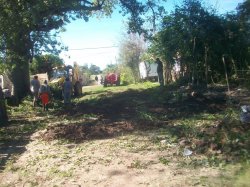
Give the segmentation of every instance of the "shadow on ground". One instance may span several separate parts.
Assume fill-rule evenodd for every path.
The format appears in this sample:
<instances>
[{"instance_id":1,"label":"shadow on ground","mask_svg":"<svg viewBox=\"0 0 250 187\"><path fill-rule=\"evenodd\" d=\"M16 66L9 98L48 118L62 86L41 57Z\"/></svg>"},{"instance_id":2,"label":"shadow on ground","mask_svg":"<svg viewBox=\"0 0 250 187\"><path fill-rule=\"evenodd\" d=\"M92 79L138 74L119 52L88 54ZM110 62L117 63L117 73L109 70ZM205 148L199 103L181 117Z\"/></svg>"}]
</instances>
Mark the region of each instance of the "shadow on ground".
<instances>
[{"instance_id":1,"label":"shadow on ground","mask_svg":"<svg viewBox=\"0 0 250 187\"><path fill-rule=\"evenodd\" d=\"M40 128L42 127L39 124L42 122L31 121L26 118L19 117L18 119L13 119L9 121L9 123L4 126L0 127L0 171L4 170L9 160L13 160L14 158L15 157L21 154L26 151L26 150L25 146L29 143L30 139L30 136Z\"/></svg>"},{"instance_id":2,"label":"shadow on ground","mask_svg":"<svg viewBox=\"0 0 250 187\"><path fill-rule=\"evenodd\" d=\"M114 120L129 119L138 119L138 112L149 112L156 115L167 115L166 120L170 118L173 119L188 118L198 114L206 112L211 113L216 113L221 111L225 109L226 105L226 95L222 92L216 95L205 96L201 94L197 94L196 96L190 96L191 92L188 90L182 93L182 96L178 95L178 92L172 91L168 89L162 88L152 88L145 90L129 90L124 92L118 93L111 93L100 98L94 98L90 100L84 101L77 103L74 107L67 110L62 110L54 114L58 116L64 115L72 117L75 116L80 116L84 114L94 114L100 116L104 119Z\"/></svg>"},{"instance_id":3,"label":"shadow on ground","mask_svg":"<svg viewBox=\"0 0 250 187\"><path fill-rule=\"evenodd\" d=\"M248 128L238 120L224 119L217 120L204 117L196 117L204 114L218 114L224 111L227 107L227 98L224 88L206 90L202 92L191 90L186 90L181 92L163 88L151 88L146 90L130 90L119 93L111 93L108 95L102 94L103 97L89 100L77 103L71 110L64 110L58 111L55 115L59 116L63 115L69 118L81 119L81 116L92 115L96 116L95 120L76 123L66 125L60 124L47 129L46 133L42 135L44 140L63 139L77 143L80 143L87 140L113 138L114 137L134 132L147 133L153 133L159 130L167 137L173 137L178 144L184 146L193 147L198 154L218 155L221 159L230 160L236 160L248 157L243 151L250 150L250 142L248 137L250 133L250 129ZM194 119L212 121L207 125L200 126L195 124L183 124L184 122L179 123L174 121L183 120L190 120Z\"/></svg>"},{"instance_id":4,"label":"shadow on ground","mask_svg":"<svg viewBox=\"0 0 250 187\"><path fill-rule=\"evenodd\" d=\"M190 127L174 125L169 123L170 121L193 118L193 117L203 113L214 114L223 111L226 107L226 95L223 90L208 90L214 94L197 93L192 95L193 90L176 91L165 88L156 87L143 90L129 90L118 93L112 93L105 95L101 92L102 96L76 103L75 106L67 110L61 110L56 112L55 115L59 117L64 115L67 118L79 119L87 115L96 115L96 120L89 121L81 123L76 123L68 125L60 125L51 127L47 133L47 139L65 138L71 140L79 142L84 140L110 138L125 133L129 133L133 131L144 131L153 130L161 128L165 128L171 134L180 138L189 133L195 131L199 132L200 129L195 130L195 126Z\"/></svg>"},{"instance_id":5,"label":"shadow on ground","mask_svg":"<svg viewBox=\"0 0 250 187\"><path fill-rule=\"evenodd\" d=\"M118 93L110 92L99 92L94 94L101 96L78 102L74 103L72 107L65 109L58 108L53 114L57 120L57 125L49 126L41 135L42 139L48 141L60 139L76 143L80 143L87 140L104 139L111 138L135 132L145 133L156 132L160 129L163 136L175 139L176 143L195 148L196 153L219 154L231 159L236 159L248 154L244 153L244 150L250 151L250 144L249 137L250 131L237 121L233 121L213 120L209 126L197 126L194 124L187 124L175 123L175 121L191 119L204 113L209 114L216 114L224 111L227 107L225 89L218 90L214 89L201 92L191 90L177 91L160 87L143 90L129 90ZM0 170L2 170L11 156L25 152L25 145L29 142L31 134L37 131L40 126L38 121L32 121L24 118L15 121L13 120L9 125L1 128L8 128L1 131L0 146L1 161L0 166ZM69 119L70 124L65 124L59 121L63 118ZM92 118L86 118L86 116L95 116ZM1 133L6 131L8 134ZM234 142L235 138L239 140ZM161 139L156 140L161 142Z\"/></svg>"}]
</instances>

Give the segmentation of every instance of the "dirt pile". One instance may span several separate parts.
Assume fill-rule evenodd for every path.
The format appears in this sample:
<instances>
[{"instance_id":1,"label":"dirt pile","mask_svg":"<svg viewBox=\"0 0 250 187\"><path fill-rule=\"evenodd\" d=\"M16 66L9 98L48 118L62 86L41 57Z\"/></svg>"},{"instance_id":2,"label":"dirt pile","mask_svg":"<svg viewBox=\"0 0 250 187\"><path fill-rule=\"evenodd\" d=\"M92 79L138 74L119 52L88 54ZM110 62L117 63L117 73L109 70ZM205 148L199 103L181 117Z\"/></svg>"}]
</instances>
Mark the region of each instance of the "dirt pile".
<instances>
[{"instance_id":1,"label":"dirt pile","mask_svg":"<svg viewBox=\"0 0 250 187\"><path fill-rule=\"evenodd\" d=\"M102 139L111 138L122 133L130 132L133 128L132 124L129 122L126 121L122 122L116 122L108 124L99 122L97 124L93 123L77 124L69 124L67 125L63 124L59 124L55 126L51 126L49 127L40 135L43 140L48 141L59 139L62 139L75 142L81 142L85 140L98 139Z\"/></svg>"}]
</instances>

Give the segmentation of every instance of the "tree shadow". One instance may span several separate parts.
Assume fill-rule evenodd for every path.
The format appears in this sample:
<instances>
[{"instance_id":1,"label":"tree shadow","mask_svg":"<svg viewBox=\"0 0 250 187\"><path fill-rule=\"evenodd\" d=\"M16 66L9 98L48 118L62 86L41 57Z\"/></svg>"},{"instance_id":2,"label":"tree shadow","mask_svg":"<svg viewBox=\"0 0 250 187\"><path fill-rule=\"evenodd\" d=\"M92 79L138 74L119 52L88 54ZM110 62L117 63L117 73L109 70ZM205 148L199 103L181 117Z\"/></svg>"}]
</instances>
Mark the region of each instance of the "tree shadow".
<instances>
[{"instance_id":1,"label":"tree shadow","mask_svg":"<svg viewBox=\"0 0 250 187\"><path fill-rule=\"evenodd\" d=\"M146 90L132 90L132 89L119 93L112 93L112 97L109 95L102 95L102 97L89 99L81 102L76 103L76 105L67 110L60 110L54 113L57 116L63 115L70 116L80 116L84 114L94 114L101 117L105 119L115 120L124 119L138 119L138 111L143 108L144 112L149 112L156 115L161 115L165 114L170 116L164 120L175 119L188 118L203 112L214 113L219 112L225 109L226 105L226 97L227 96L223 95L219 97L213 95L208 97L203 95L199 96L192 97L188 92L181 94L187 96L182 96L179 98L176 91L160 88L150 88Z\"/></svg>"},{"instance_id":2,"label":"tree shadow","mask_svg":"<svg viewBox=\"0 0 250 187\"><path fill-rule=\"evenodd\" d=\"M8 122L5 126L0 127L0 171L4 170L9 160L13 160L15 156L19 155L25 152L26 150L25 146L30 142L30 136L41 127L39 123L35 121L29 121L28 119L19 117L21 118L19 119L13 119Z\"/></svg>"},{"instance_id":3,"label":"tree shadow","mask_svg":"<svg viewBox=\"0 0 250 187\"><path fill-rule=\"evenodd\" d=\"M221 119L217 120L214 118L212 120L202 114L216 114L223 113L227 107L227 97L225 93L225 89L220 87L219 89L214 88L200 92L193 96L190 91L181 92L181 97L178 91L165 88L150 88L146 90L129 90L119 93L112 93L112 97L106 96L102 98L87 100L78 103L69 110L61 110L56 112L55 115L59 116L63 114L71 118L79 118L86 115L95 115L97 120L67 125L59 125L53 129L48 129L47 140L52 139L65 139L76 143L80 143L87 140L104 139L108 139L119 136L136 132L148 134L153 133L160 129L162 129L166 135L177 138L177 143L180 141L184 142L185 146L196 146L196 153L216 154L222 154L221 158L231 159L236 160L243 157L238 154L250 149L250 141L246 138L249 133L249 129L244 128L244 125L237 121L226 122ZM207 120L213 122L208 125L200 126L193 124L177 124L173 121L184 120ZM231 143L236 139L237 143ZM241 150L236 150L238 146Z\"/></svg>"},{"instance_id":4,"label":"tree shadow","mask_svg":"<svg viewBox=\"0 0 250 187\"><path fill-rule=\"evenodd\" d=\"M46 132L41 135L44 140L48 141L62 139L70 142L79 143L86 141L100 139L108 139L137 132L146 136L151 133L154 133L161 129L165 136L175 137L177 142L184 140L186 146L190 146L193 142L201 154L211 149L215 151L224 151L226 155L236 158L235 153L225 152L228 148L236 150L235 146L236 144L232 144L231 140L226 143L222 140L228 137L235 139L239 133L243 134L242 139L238 140L237 145L241 143L242 150L246 149L249 150L249 142L245 133L249 133L249 129L244 130L242 126L235 127L232 122L230 126L221 121L217 124L212 124L208 127L204 127L174 123L172 121L183 119L191 119L198 115L202 116L200 119L208 120L201 114L215 114L224 111L226 107L226 95L221 91L216 94L202 94L194 96L191 95L190 91L182 92L180 97L179 92L170 89L157 87L144 90L135 90L131 89L120 93L112 93L112 95L100 93L103 97L86 100L77 103L68 109L59 109L54 112L55 117L59 119L63 115L71 119L85 119L81 122L76 120L70 124L60 123L57 125L47 127ZM8 126L1 127L0 135L0 153L1 157L0 170L1 172L13 155L25 152L25 146L29 143L31 134L38 130L42 126L36 121L30 121L25 118L17 120L12 120ZM87 119L88 116L94 115L96 117ZM234 134L229 130L234 129ZM157 139L158 143L161 140Z\"/></svg>"},{"instance_id":5,"label":"tree shadow","mask_svg":"<svg viewBox=\"0 0 250 187\"><path fill-rule=\"evenodd\" d=\"M227 102L226 89L220 87L219 89L214 88L202 91L194 90L176 91L176 88L172 89L156 87L143 90L136 89L136 90L131 89L122 92L107 94L103 92L98 93L103 97L96 97L86 100L84 98L68 109L57 110L54 115L59 117L63 116L71 120L70 124L62 122L56 125L48 127L45 133L40 136L46 141L57 140L65 140L69 142L78 144L89 140L110 139L125 135L132 135L136 134L144 136L149 136L156 133L157 137L154 141L159 142L167 138L173 139L180 146L194 147L196 154L205 154L209 157L217 156L222 160L235 160L244 158L244 150L249 150L249 141L247 137L250 129L246 129L238 120L229 122L222 119L216 119L216 115L220 113L225 113L225 109L228 107ZM206 121L207 124L197 125L198 121ZM196 92L193 96L193 92Z\"/></svg>"},{"instance_id":6,"label":"tree shadow","mask_svg":"<svg viewBox=\"0 0 250 187\"><path fill-rule=\"evenodd\" d=\"M79 102L69 110L60 110L55 113L56 116L64 115L70 118L81 118L81 116L92 115L94 114L98 120L89 122L71 124L70 126L60 125L51 129L47 140L54 136L57 138L67 138L71 141L74 141L74 139L78 142L82 140L93 139L111 138L120 134L129 133L136 131L142 131L155 130L160 128L164 128L171 134L179 138L183 137L183 132L189 133L189 130L195 131L195 127L189 127L189 129L185 126L179 126L170 124L169 121L192 118L205 112L212 114L223 111L226 107L226 100L225 95L218 97L216 95L206 96L202 95L193 97L188 92L182 93L184 95L180 100L176 95L176 91L165 88L156 87L143 90L134 90L130 89L120 93L113 93L112 97L107 96L102 98L94 98L90 100ZM79 135L79 137L73 136L74 132Z\"/></svg>"}]
</instances>

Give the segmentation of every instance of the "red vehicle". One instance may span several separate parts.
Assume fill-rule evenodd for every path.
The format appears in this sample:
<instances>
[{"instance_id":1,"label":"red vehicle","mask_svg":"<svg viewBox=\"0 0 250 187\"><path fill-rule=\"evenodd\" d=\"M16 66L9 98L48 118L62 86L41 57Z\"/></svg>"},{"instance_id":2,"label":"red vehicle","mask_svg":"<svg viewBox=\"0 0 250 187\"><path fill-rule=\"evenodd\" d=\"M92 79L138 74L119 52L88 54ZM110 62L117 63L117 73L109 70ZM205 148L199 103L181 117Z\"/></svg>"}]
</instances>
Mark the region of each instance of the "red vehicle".
<instances>
[{"instance_id":1,"label":"red vehicle","mask_svg":"<svg viewBox=\"0 0 250 187\"><path fill-rule=\"evenodd\" d=\"M110 73L106 75L104 79L104 87L107 87L108 85L112 85L116 84L114 85L119 86L120 84L120 75L115 73Z\"/></svg>"}]
</instances>

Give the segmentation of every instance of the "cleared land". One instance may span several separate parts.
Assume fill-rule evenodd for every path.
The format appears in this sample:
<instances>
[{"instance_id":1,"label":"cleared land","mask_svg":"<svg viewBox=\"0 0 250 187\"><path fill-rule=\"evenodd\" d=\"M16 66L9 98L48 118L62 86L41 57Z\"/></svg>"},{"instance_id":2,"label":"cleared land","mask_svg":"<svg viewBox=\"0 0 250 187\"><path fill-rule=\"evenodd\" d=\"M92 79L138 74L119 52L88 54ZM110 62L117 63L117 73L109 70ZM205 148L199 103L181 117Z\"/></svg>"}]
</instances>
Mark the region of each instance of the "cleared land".
<instances>
[{"instance_id":1,"label":"cleared land","mask_svg":"<svg viewBox=\"0 0 250 187\"><path fill-rule=\"evenodd\" d=\"M250 147L250 129L249 124L243 124L239 121L240 105L249 104L249 92L244 89L235 89L229 95L224 87L212 87L208 89L196 91L188 88L160 88L157 84L146 83L136 85L105 88L96 86L84 88L84 97L75 98L72 106L64 109L61 102L54 100L51 110L47 113L42 113L40 108L32 109L29 97L19 108L12 108L8 111L12 114L10 124L0 128L0 152L1 156L0 171L0 186L245 186L250 185L248 181L250 171L248 166ZM191 150L190 155L184 155Z\"/></svg>"}]
</instances>

